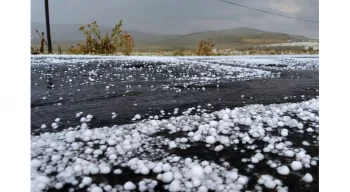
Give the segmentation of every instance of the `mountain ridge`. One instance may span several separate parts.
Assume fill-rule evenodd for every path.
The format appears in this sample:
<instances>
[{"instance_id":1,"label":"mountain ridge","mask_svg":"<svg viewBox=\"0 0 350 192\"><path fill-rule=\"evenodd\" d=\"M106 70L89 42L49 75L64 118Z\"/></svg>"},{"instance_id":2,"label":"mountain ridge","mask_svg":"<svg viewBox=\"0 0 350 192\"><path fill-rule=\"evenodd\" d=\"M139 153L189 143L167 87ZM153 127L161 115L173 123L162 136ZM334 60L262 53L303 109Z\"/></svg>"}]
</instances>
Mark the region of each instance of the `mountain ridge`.
<instances>
[{"instance_id":1,"label":"mountain ridge","mask_svg":"<svg viewBox=\"0 0 350 192\"><path fill-rule=\"evenodd\" d=\"M213 42L216 48L230 48L262 44L281 43L291 41L306 41L311 40L311 38L295 35L265 31L248 27L238 27L238 28L197 32L185 34L171 35L161 35L129 29L121 29L124 31L128 32L133 38L135 42L135 49L192 49L197 47L200 40L212 39ZM85 41L85 36L78 30L81 25L77 24L51 24L51 32L52 44L55 45L60 44L63 49L65 49L71 45L76 45L77 43L81 43ZM31 36L35 39L32 39L32 46L36 46L40 45L40 40L35 31L37 28L39 32L43 31L46 32L46 28L45 23L33 23L31 25ZM111 32L112 26L99 25L100 30L104 35L105 31Z\"/></svg>"}]
</instances>

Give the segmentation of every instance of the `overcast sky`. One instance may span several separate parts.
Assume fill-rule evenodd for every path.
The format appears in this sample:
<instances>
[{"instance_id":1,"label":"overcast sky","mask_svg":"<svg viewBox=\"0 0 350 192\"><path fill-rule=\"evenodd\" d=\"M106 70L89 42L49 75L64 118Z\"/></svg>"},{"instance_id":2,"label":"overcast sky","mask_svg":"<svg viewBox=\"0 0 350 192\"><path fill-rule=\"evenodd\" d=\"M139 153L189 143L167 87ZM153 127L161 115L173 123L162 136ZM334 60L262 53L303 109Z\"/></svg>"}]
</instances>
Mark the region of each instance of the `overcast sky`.
<instances>
[{"instance_id":1,"label":"overcast sky","mask_svg":"<svg viewBox=\"0 0 350 192\"><path fill-rule=\"evenodd\" d=\"M184 34L188 33L212 30L229 29L240 27L249 27L262 30L308 36L318 36L319 32L319 28L318 23L312 23L289 19L254 11L215 0L49 0L50 8L50 22L53 24L86 24L95 20L100 24L113 26L122 18L124 22L124 29L130 29L159 34ZM319 0L226 0L233 2L263 10L295 17L318 21L319 19ZM31 22L45 22L44 0L31 0Z\"/></svg>"}]
</instances>

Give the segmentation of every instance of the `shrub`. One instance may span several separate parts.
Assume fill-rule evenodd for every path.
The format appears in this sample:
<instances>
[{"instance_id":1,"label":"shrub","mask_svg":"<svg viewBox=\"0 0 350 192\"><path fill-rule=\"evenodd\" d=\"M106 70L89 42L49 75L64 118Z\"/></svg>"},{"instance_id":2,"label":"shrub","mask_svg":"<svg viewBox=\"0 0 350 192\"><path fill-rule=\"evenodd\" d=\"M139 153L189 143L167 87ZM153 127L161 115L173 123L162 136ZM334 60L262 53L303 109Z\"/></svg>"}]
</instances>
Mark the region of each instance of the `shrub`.
<instances>
[{"instance_id":1,"label":"shrub","mask_svg":"<svg viewBox=\"0 0 350 192\"><path fill-rule=\"evenodd\" d=\"M198 48L196 52L197 55L202 56L200 55L204 55L208 56L213 54L212 52L212 48L216 45L212 43L212 39L208 39L207 41L201 40L199 43Z\"/></svg>"},{"instance_id":2,"label":"shrub","mask_svg":"<svg viewBox=\"0 0 350 192\"><path fill-rule=\"evenodd\" d=\"M70 54L84 54L84 52L83 47L79 44L78 43L77 47L73 46L73 45L67 49L67 52Z\"/></svg>"},{"instance_id":3,"label":"shrub","mask_svg":"<svg viewBox=\"0 0 350 192\"><path fill-rule=\"evenodd\" d=\"M82 31L85 36L86 40L85 39L85 44L78 44L77 47L72 46L68 49L68 53L75 54L113 54L117 52L117 51L121 51L124 55L130 55L134 46L134 42L130 34L126 32L122 32L121 28L122 24L122 20L120 20L118 24L116 24L112 31L113 32L109 35L107 31L106 34L102 36L99 29L96 21L92 22L92 23L85 26L81 26L78 30Z\"/></svg>"},{"instance_id":4,"label":"shrub","mask_svg":"<svg viewBox=\"0 0 350 192\"><path fill-rule=\"evenodd\" d=\"M39 48L35 47L31 47L31 54L38 55L36 54L40 54Z\"/></svg>"}]
</instances>

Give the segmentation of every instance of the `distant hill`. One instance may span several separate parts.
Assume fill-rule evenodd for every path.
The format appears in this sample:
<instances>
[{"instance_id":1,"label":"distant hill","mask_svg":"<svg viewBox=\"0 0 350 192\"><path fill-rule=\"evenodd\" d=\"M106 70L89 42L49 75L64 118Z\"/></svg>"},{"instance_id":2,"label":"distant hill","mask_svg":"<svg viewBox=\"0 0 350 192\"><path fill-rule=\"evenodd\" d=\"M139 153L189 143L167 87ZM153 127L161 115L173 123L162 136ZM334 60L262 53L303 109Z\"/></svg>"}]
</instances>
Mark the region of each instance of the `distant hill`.
<instances>
[{"instance_id":1,"label":"distant hill","mask_svg":"<svg viewBox=\"0 0 350 192\"><path fill-rule=\"evenodd\" d=\"M151 42L155 45L161 46L170 45L176 45L180 47L189 47L197 46L198 42L203 39L204 40L210 38L217 47L228 48L242 46L262 44L281 43L288 42L288 40L299 41L308 40L308 38L300 36L269 32L265 31L258 30L250 28L237 28L233 29L225 30L210 31L197 33L193 33L176 37L174 38Z\"/></svg>"},{"instance_id":2,"label":"distant hill","mask_svg":"<svg viewBox=\"0 0 350 192\"><path fill-rule=\"evenodd\" d=\"M122 29L131 34L135 42L135 49L144 49L148 50L155 49L187 49L196 48L200 40L204 40L211 38L216 48L231 48L244 46L279 43L284 43L290 41L308 41L310 38L294 35L270 32L249 28L244 27L232 29L201 32L182 35L158 35L134 30ZM85 39L83 34L78 30L81 25L57 24L51 24L51 32L53 48L55 50L58 44L62 45L62 49L66 49L68 46L83 42ZM45 23L31 23L31 35L34 39L31 40L33 46L40 46L40 40L35 30L37 28L39 32L46 31ZM101 33L105 33L107 31L111 32L112 27L108 26L99 26Z\"/></svg>"}]
</instances>

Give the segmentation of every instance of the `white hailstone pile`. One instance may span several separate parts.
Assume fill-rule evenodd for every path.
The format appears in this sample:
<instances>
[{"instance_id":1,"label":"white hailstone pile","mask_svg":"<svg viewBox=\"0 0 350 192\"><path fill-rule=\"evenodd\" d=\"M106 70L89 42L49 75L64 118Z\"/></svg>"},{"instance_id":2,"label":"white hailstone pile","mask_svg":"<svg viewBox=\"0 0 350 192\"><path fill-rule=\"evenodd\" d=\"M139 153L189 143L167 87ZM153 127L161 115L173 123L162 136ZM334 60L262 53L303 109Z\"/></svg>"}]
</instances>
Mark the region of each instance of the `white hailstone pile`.
<instances>
[{"instance_id":1,"label":"white hailstone pile","mask_svg":"<svg viewBox=\"0 0 350 192\"><path fill-rule=\"evenodd\" d=\"M217 57L213 57L201 61L203 62L218 63L230 64L238 66L251 67L259 67L273 69L284 70L297 69L308 70L319 69L319 59L318 55L304 55L301 57L298 55L283 55L265 56L267 55L261 56L239 56Z\"/></svg>"},{"instance_id":2,"label":"white hailstone pile","mask_svg":"<svg viewBox=\"0 0 350 192\"><path fill-rule=\"evenodd\" d=\"M53 129L56 129L60 126L56 123L52 123L51 126Z\"/></svg>"},{"instance_id":3,"label":"white hailstone pile","mask_svg":"<svg viewBox=\"0 0 350 192\"><path fill-rule=\"evenodd\" d=\"M141 119L141 115L140 114L136 114L134 118L137 120Z\"/></svg>"},{"instance_id":4,"label":"white hailstone pile","mask_svg":"<svg viewBox=\"0 0 350 192\"><path fill-rule=\"evenodd\" d=\"M294 116L303 117L307 120L313 122L308 128L318 125L318 98L303 102L265 105L250 105L208 113L204 112L199 115L189 115L197 108L190 108L180 116L159 120L155 117L132 124L118 126L95 128L89 128L86 123L92 119L92 114L81 118L81 125L54 133L46 133L36 136L31 136L31 169L32 191L43 191L49 188L61 188L66 184L71 184L79 188L90 187L96 191L101 191L103 187L96 185L90 175L123 174L120 168L125 167L146 178L151 174L156 174L157 180L164 182L164 190L175 191L184 191L188 190L203 191L213 190L218 191L239 191L245 188L250 178L240 174L238 169L225 162L222 166L211 161L199 160L195 158L183 158L168 153L158 146L166 146L173 149L181 150L183 145L191 147L192 143L199 142L205 143L213 152L222 153L229 147L242 152L249 150L256 152L252 157L242 159L242 163L248 163L250 168L254 171L254 165L265 161L269 153L277 154L291 160L289 164L283 164L272 159L267 160L266 165L276 169L276 173L284 177L288 176L292 170L297 171L317 165L318 157L311 157L307 152L306 148L293 147L293 143L288 140L289 135L299 129L305 129L302 119L296 120ZM136 189L150 190L158 185L158 181L145 180L139 183L128 182L118 186L106 188L111 191L130 190ZM261 185L268 188L275 188L281 191L285 189L280 181L267 176ZM185 136L171 140L160 136L154 137L153 133L168 131L170 135L179 132L186 132ZM313 177L309 173L300 178L305 182L313 182ZM265 145L257 145L256 141L261 141ZM239 143L243 144L243 148L236 147ZM142 118L139 113L135 118ZM272 133L277 133L281 129L281 135ZM288 130L288 134L282 134ZM55 173L54 177L50 173Z\"/></svg>"},{"instance_id":5,"label":"white hailstone pile","mask_svg":"<svg viewBox=\"0 0 350 192\"><path fill-rule=\"evenodd\" d=\"M199 191L208 191L209 189L218 191L223 189L242 190L247 183L249 179L245 176L239 175L237 169L228 170L214 163L210 163L206 161L199 162L199 160L193 160L190 158L183 159L178 157L173 157L172 159L168 158L170 162L173 162L175 166L172 166L167 163L157 162L151 162L154 166L152 172L159 173L156 178L167 184L163 187L170 191L184 191L193 189L197 189Z\"/></svg>"},{"instance_id":6,"label":"white hailstone pile","mask_svg":"<svg viewBox=\"0 0 350 192\"><path fill-rule=\"evenodd\" d=\"M258 163L264 159L264 155L260 153L255 154L252 158L251 156L251 162L256 164L257 163Z\"/></svg>"},{"instance_id":7,"label":"white hailstone pile","mask_svg":"<svg viewBox=\"0 0 350 192\"><path fill-rule=\"evenodd\" d=\"M83 84L87 84L101 81L103 76L98 76L97 73L100 64L108 64L115 63L118 67L110 68L118 73L123 70L129 73L125 74L113 74L119 79L123 81L133 81L137 79L148 81L148 73L146 78L144 73L138 73L141 69L132 67L127 70L122 67L133 65L133 63L142 61L145 65L149 65L156 69L155 74L151 73L152 79L160 75L164 76L172 80L172 82L187 82L191 84L206 85L215 82L219 79L234 80L236 79L241 80L246 80L258 78L271 78L278 77L280 73L273 73L270 71L259 69L247 68L242 66L238 67L234 66L222 65L215 62L203 62L191 57L185 57L181 58L173 57L154 57L150 56L132 57L131 56L125 57L117 57L83 56L54 55L50 56L36 56L31 58L31 65L41 65L49 63L54 64L68 65L72 67L72 69L67 71L76 70L74 64L91 63L98 62L99 64L96 64L96 70L84 71L85 74L89 75L88 80ZM184 74L180 76L176 74L176 70L186 70ZM111 85L109 84L105 87L108 92L111 88ZM194 71L199 74L190 74L186 71ZM168 64L166 65L156 65L159 62ZM111 76L113 72L104 72ZM177 92L181 92L181 89L173 89ZM164 69L166 69L167 74L162 74ZM129 74L133 71L138 72L137 74ZM162 87L169 89L169 84ZM205 92L205 87L200 88ZM72 81L70 78L69 80L70 84ZM130 85L126 85L126 87L130 87ZM139 84L138 88L142 88Z\"/></svg>"},{"instance_id":8,"label":"white hailstone pile","mask_svg":"<svg viewBox=\"0 0 350 192\"><path fill-rule=\"evenodd\" d=\"M93 117L91 114L89 114L85 117L81 117L80 121L83 123L86 123L91 121ZM78 117L82 114L82 113L81 111L79 116L78 115L77 113L76 117Z\"/></svg>"},{"instance_id":9,"label":"white hailstone pile","mask_svg":"<svg viewBox=\"0 0 350 192\"><path fill-rule=\"evenodd\" d=\"M114 112L112 112L112 117L110 118L115 119L116 118L118 114L117 114Z\"/></svg>"},{"instance_id":10,"label":"white hailstone pile","mask_svg":"<svg viewBox=\"0 0 350 192\"><path fill-rule=\"evenodd\" d=\"M281 180L277 179L276 180L273 176L269 175L265 174L267 175L261 175L257 182L260 185L256 185L255 188L258 191L262 191L262 187L258 186L261 185L271 190L271 189L275 189L279 192L286 192L288 191L288 187L283 187L283 184Z\"/></svg>"}]
</instances>

